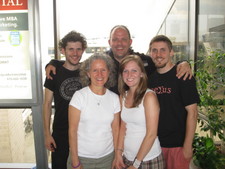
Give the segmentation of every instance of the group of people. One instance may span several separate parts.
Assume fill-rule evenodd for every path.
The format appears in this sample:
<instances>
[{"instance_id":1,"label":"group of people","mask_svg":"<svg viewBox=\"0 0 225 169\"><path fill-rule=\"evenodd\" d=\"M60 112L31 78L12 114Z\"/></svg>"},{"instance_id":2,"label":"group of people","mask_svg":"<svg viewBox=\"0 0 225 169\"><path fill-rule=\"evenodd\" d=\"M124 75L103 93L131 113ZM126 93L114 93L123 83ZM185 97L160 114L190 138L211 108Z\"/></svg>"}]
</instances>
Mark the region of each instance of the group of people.
<instances>
[{"instance_id":1,"label":"group of people","mask_svg":"<svg viewBox=\"0 0 225 169\"><path fill-rule=\"evenodd\" d=\"M117 25L111 29L109 41L110 50L105 53L96 53L91 56L81 63L80 62L81 57L87 46L86 38L81 34L75 31L69 32L59 43L59 47L62 53L67 57L65 61L52 60L46 67L45 96L43 109L45 141L47 149L52 152L52 169L139 169L188 169L190 161L192 157L192 144L197 121L197 105L199 102L199 98L195 83L189 63L185 61L175 64L171 61L174 53L172 47L172 43L169 38L163 35L158 35L152 39L149 46L150 56L134 52L131 47L132 41L128 28L123 25ZM51 133L51 127L52 103L54 100L55 114Z\"/></svg>"}]
</instances>

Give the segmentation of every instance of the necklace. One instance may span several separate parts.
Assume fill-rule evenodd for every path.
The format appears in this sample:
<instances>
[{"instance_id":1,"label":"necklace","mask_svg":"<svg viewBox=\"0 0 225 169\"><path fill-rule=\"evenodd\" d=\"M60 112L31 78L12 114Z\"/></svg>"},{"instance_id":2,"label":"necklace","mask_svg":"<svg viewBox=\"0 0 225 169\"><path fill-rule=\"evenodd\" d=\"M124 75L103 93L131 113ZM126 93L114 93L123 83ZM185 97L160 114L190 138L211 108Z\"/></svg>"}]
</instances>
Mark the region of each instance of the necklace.
<instances>
[{"instance_id":1,"label":"necklace","mask_svg":"<svg viewBox=\"0 0 225 169\"><path fill-rule=\"evenodd\" d=\"M97 105L100 106L101 100L101 99L97 101Z\"/></svg>"},{"instance_id":2,"label":"necklace","mask_svg":"<svg viewBox=\"0 0 225 169\"><path fill-rule=\"evenodd\" d=\"M94 100L96 101L98 106L100 106L104 95L105 94L101 95L96 94L90 89L93 96L94 96Z\"/></svg>"},{"instance_id":3,"label":"necklace","mask_svg":"<svg viewBox=\"0 0 225 169\"><path fill-rule=\"evenodd\" d=\"M101 102L101 96L97 95L94 93L92 94L95 96L95 100L96 100L98 106L100 106Z\"/></svg>"},{"instance_id":4,"label":"necklace","mask_svg":"<svg viewBox=\"0 0 225 169\"><path fill-rule=\"evenodd\" d=\"M102 99L102 95L98 95L94 93L92 93L94 96L98 106L102 105L101 104Z\"/></svg>"}]
</instances>

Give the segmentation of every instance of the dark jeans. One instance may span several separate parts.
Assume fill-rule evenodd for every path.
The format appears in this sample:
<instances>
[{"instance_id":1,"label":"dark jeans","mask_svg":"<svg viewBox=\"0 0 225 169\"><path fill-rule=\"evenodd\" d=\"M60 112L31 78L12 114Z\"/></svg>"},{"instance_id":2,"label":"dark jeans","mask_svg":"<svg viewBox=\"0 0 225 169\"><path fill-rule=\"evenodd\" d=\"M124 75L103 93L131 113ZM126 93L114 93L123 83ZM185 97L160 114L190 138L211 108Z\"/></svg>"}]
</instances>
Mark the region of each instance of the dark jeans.
<instances>
[{"instance_id":1,"label":"dark jeans","mask_svg":"<svg viewBox=\"0 0 225 169\"><path fill-rule=\"evenodd\" d=\"M52 135L56 143L57 147L55 151L56 152L52 152L52 169L67 169L67 160L69 153L69 147L68 134L68 130L63 130L61 131L53 131Z\"/></svg>"}]
</instances>

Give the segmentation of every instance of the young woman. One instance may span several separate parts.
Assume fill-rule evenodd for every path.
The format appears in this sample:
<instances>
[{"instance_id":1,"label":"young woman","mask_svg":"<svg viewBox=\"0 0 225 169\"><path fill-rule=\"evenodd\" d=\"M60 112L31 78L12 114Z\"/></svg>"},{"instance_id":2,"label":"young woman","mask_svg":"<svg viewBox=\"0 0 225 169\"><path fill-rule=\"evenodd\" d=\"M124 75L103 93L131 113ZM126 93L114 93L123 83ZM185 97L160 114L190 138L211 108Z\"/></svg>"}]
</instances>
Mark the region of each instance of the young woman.
<instances>
[{"instance_id":1,"label":"young woman","mask_svg":"<svg viewBox=\"0 0 225 169\"><path fill-rule=\"evenodd\" d=\"M117 142L119 130L119 117L120 107L119 96L106 88L113 86L116 81L114 77L115 73L115 70L113 62L111 58L104 54L98 53L93 55L83 62L80 69L81 82L85 87L74 94L70 102L69 111L69 136L70 154L67 165L68 169L76 168L79 169L110 169L114 168L113 158L114 160L114 148Z\"/></svg>"},{"instance_id":2,"label":"young woman","mask_svg":"<svg viewBox=\"0 0 225 169\"><path fill-rule=\"evenodd\" d=\"M124 58L120 63L119 80L119 85L120 99L122 107L121 114L121 124L120 128L119 137L116 154L117 161L116 168L119 169L125 168L130 169L135 169L139 168L144 169L164 169L165 167L164 160L162 154L160 144L157 135L157 131L159 115L159 105L156 94L151 90L147 88L147 78L143 64L139 56L135 55L129 55Z\"/></svg>"}]
</instances>

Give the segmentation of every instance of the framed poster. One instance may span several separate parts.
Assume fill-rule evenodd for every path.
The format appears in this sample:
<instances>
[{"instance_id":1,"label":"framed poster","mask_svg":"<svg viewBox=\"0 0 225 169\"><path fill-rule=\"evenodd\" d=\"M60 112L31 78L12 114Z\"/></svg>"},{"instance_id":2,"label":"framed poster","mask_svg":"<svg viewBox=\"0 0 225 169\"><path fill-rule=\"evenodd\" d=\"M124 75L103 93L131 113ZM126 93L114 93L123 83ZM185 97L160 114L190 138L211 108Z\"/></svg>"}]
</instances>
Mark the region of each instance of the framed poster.
<instances>
[{"instance_id":1,"label":"framed poster","mask_svg":"<svg viewBox=\"0 0 225 169\"><path fill-rule=\"evenodd\" d=\"M36 36L34 32L35 21L33 5L28 3L33 1L25 0L1 0L0 3L0 94L0 107L13 107L28 106L37 102L36 91L36 75L35 70L36 64L35 59L36 61L36 46L34 45Z\"/></svg>"}]
</instances>

